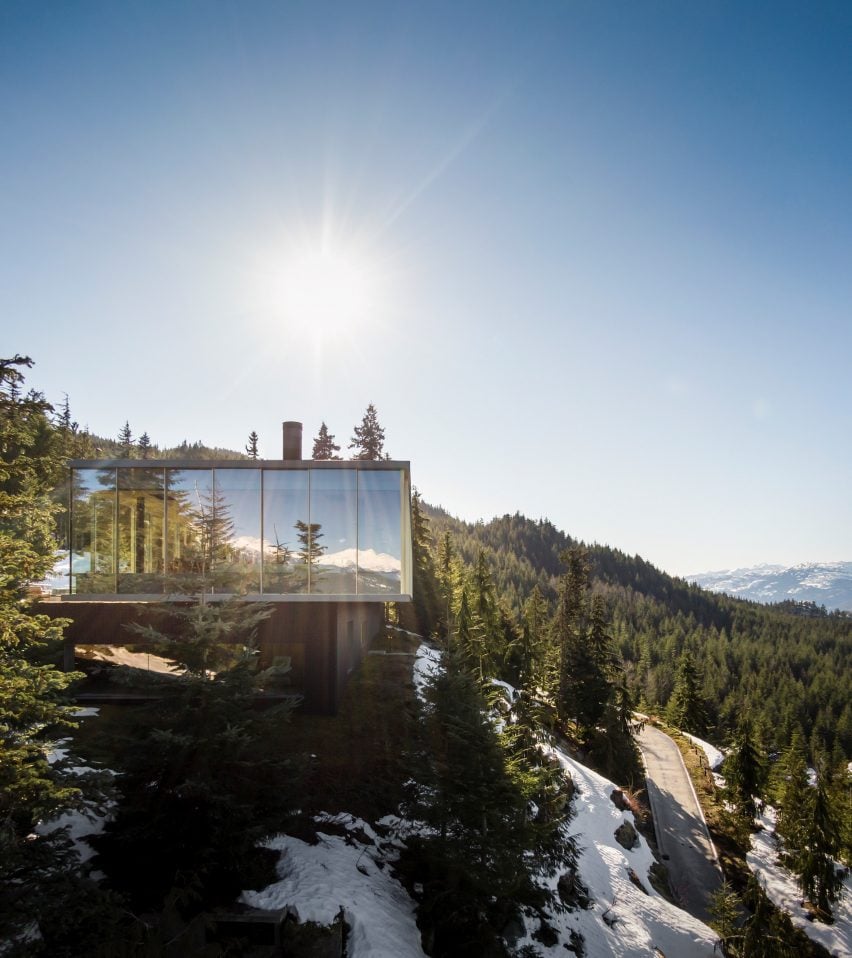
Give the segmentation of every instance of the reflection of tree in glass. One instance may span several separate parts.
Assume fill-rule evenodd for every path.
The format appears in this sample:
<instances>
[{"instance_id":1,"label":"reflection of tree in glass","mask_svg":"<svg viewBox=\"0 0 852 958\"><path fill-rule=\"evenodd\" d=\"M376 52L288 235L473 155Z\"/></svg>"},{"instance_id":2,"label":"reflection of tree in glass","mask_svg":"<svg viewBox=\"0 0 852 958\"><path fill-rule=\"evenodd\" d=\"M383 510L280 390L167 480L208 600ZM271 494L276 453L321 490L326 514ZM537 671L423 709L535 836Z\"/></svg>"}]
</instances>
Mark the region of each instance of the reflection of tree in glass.
<instances>
[{"instance_id":1,"label":"reflection of tree in glass","mask_svg":"<svg viewBox=\"0 0 852 958\"><path fill-rule=\"evenodd\" d=\"M326 545L321 545L318 541L323 535L320 531L321 523L306 523L299 519L295 524L300 547L298 553L300 562L311 569L315 565L327 549Z\"/></svg>"},{"instance_id":2,"label":"reflection of tree in glass","mask_svg":"<svg viewBox=\"0 0 852 958\"><path fill-rule=\"evenodd\" d=\"M277 527L273 524L273 531L275 539L274 543L269 546L272 554L272 558L274 563L280 566L286 566L291 560L294 554L287 544L280 541L277 531Z\"/></svg>"},{"instance_id":3,"label":"reflection of tree in glass","mask_svg":"<svg viewBox=\"0 0 852 958\"><path fill-rule=\"evenodd\" d=\"M200 588L206 588L210 576L215 573L217 579L227 572L228 563L232 553L230 542L234 535L234 523L226 498L218 491L200 489L197 480L192 490L175 490L172 494L177 505L181 544L179 560L175 563L180 572L201 577ZM221 582L209 582L215 585L225 585Z\"/></svg>"},{"instance_id":4,"label":"reflection of tree in glass","mask_svg":"<svg viewBox=\"0 0 852 958\"><path fill-rule=\"evenodd\" d=\"M271 591L286 592L291 590L294 571L291 564L297 554L286 543L281 541L277 531L277 526L273 524L274 542L266 543L267 561L267 569L264 587L265 591ZM307 578L307 573L305 569L305 578Z\"/></svg>"}]
</instances>

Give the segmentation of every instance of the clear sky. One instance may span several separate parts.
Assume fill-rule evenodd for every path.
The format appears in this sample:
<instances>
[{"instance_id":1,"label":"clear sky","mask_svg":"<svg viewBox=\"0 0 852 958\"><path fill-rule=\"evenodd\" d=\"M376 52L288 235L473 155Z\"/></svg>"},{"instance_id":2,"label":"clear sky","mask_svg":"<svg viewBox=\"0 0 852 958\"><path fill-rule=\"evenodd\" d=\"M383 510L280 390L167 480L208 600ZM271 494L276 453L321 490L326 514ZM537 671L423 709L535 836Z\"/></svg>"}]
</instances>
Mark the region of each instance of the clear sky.
<instances>
[{"instance_id":1,"label":"clear sky","mask_svg":"<svg viewBox=\"0 0 852 958\"><path fill-rule=\"evenodd\" d=\"M344 447L369 402L376 403L392 457L412 460L413 479L427 500L469 520L515 511L549 519L572 535L613 545L681 574L762 562L852 559L852 4L846 2L454 2L450 3L46 2L3 0L0 9L0 320L2 354L29 353L38 363L28 379L57 404L68 392L73 416L96 433L115 436L125 421L163 446L189 439L241 449L254 428L264 457L280 456L281 419L303 420L306 452L323 418Z\"/></svg>"}]
</instances>

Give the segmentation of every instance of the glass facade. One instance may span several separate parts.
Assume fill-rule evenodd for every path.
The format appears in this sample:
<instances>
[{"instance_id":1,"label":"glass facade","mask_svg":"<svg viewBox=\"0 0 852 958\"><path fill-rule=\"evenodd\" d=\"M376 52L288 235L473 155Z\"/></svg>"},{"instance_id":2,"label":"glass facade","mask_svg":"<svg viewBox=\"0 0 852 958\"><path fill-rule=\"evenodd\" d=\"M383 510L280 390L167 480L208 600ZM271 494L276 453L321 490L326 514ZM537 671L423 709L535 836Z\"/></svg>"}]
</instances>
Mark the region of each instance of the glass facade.
<instances>
[{"instance_id":1,"label":"glass facade","mask_svg":"<svg viewBox=\"0 0 852 958\"><path fill-rule=\"evenodd\" d=\"M260 594L271 598L324 596L407 597L411 591L411 549L408 469L393 463L363 463L319 468L308 462L293 467L216 465L174 467L163 463L133 464L71 464L71 593L78 595L146 596L165 593Z\"/></svg>"}]
</instances>

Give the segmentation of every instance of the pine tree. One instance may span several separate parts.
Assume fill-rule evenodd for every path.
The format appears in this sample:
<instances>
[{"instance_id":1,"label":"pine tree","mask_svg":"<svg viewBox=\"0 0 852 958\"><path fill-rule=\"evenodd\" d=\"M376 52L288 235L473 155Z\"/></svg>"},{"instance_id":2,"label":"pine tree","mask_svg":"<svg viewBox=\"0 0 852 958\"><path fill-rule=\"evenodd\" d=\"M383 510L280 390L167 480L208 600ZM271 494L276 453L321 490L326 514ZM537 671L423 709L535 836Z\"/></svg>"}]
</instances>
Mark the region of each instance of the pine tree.
<instances>
[{"instance_id":1,"label":"pine tree","mask_svg":"<svg viewBox=\"0 0 852 958\"><path fill-rule=\"evenodd\" d=\"M318 541L324 536L320 530L322 525L318 523L306 523L299 519L295 524L297 532L297 537L300 547L298 552L299 560L307 569L312 570L325 552L327 547Z\"/></svg>"},{"instance_id":2,"label":"pine tree","mask_svg":"<svg viewBox=\"0 0 852 958\"><path fill-rule=\"evenodd\" d=\"M376 408L371 402L368 406L360 426L354 427L354 435L348 447L356 450L353 459L358 460L378 460L389 458L383 453L385 436L384 429L379 425Z\"/></svg>"},{"instance_id":3,"label":"pine tree","mask_svg":"<svg viewBox=\"0 0 852 958\"><path fill-rule=\"evenodd\" d=\"M411 814L431 827L429 831L410 840L401 865L418 869L411 877L425 886L418 919L429 929L433 954L505 954L494 929L505 923L505 910L536 895L530 880L532 870L551 870L570 861L573 849L569 843L559 842L559 827L566 817L566 798L559 778L548 774L543 762L530 762L530 742L499 737L489 716L482 685L456 653L443 654L443 668L435 672L424 690L428 706L423 712L424 741L428 746L418 764L418 781ZM533 801L540 810L540 818L529 815Z\"/></svg>"},{"instance_id":4,"label":"pine tree","mask_svg":"<svg viewBox=\"0 0 852 958\"><path fill-rule=\"evenodd\" d=\"M817 908L823 917L831 918L831 905L838 899L843 884L843 873L836 865L835 859L840 847L839 829L829 799L823 775L818 774L816 783L811 791L810 812L806 825L804 848L801 854L798 876L803 893Z\"/></svg>"},{"instance_id":5,"label":"pine tree","mask_svg":"<svg viewBox=\"0 0 852 958\"><path fill-rule=\"evenodd\" d=\"M762 795L766 775L765 770L765 762L754 736L751 722L747 716L741 719L735 739L726 756L722 771L726 781L726 791L729 799L743 818L751 825L757 813L756 799Z\"/></svg>"},{"instance_id":6,"label":"pine tree","mask_svg":"<svg viewBox=\"0 0 852 958\"><path fill-rule=\"evenodd\" d=\"M339 460L342 458L337 454L340 450L340 446L335 443L335 436L329 433L325 422L323 420L318 434L314 441L312 456L314 460Z\"/></svg>"},{"instance_id":7,"label":"pine tree","mask_svg":"<svg viewBox=\"0 0 852 958\"><path fill-rule=\"evenodd\" d=\"M148 459L151 448L151 443L147 432L143 432L138 441L138 450L142 459Z\"/></svg>"},{"instance_id":8,"label":"pine tree","mask_svg":"<svg viewBox=\"0 0 852 958\"><path fill-rule=\"evenodd\" d=\"M441 614L440 588L431 551L432 539L428 519L422 510L420 493L414 488L411 500L412 558L413 566L413 602L400 607L401 622L407 623L423 636L428 636L437 630ZM414 617L414 622L408 622L409 608Z\"/></svg>"},{"instance_id":9,"label":"pine tree","mask_svg":"<svg viewBox=\"0 0 852 958\"><path fill-rule=\"evenodd\" d=\"M561 558L565 571L560 578L557 605L553 628L555 644L558 650L558 670L556 696L557 713L560 719L574 718L579 721L580 699L580 688L585 676L586 644L586 594L589 572L586 552L577 547L564 551Z\"/></svg>"},{"instance_id":10,"label":"pine tree","mask_svg":"<svg viewBox=\"0 0 852 958\"><path fill-rule=\"evenodd\" d=\"M121 457L126 459L133 458L133 454L134 446L132 433L129 425L129 421L126 421L124 426L120 431L118 437L118 441L120 448Z\"/></svg>"},{"instance_id":11,"label":"pine tree","mask_svg":"<svg viewBox=\"0 0 852 958\"><path fill-rule=\"evenodd\" d=\"M61 442L49 418L52 409L39 392L22 393L23 369L33 366L28 356L0 360L0 597L0 940L14 949L24 935L44 927L66 892L76 865L62 834L37 832L35 826L79 801L86 780L65 770L62 763L50 764L47 757L52 738L75 725L65 689L78 675L65 675L49 664L60 643L65 622L34 613L26 594L27 583L43 578L53 565L55 506L50 495L59 473Z\"/></svg>"},{"instance_id":12,"label":"pine tree","mask_svg":"<svg viewBox=\"0 0 852 958\"><path fill-rule=\"evenodd\" d=\"M263 860L258 858L259 844L285 822L293 795L290 773L281 752L268 746L287 718L290 706L258 709L254 693L263 677L256 672L253 635L270 608L238 600L207 604L201 600L191 608L161 610L171 623L169 628L136 630L188 672L170 694L140 713L137 725L115 747L120 794L104 834L91 840L98 852L95 865L106 873L111 885L126 895L133 910L172 912L178 931L212 906L231 902ZM144 954L168 954L152 946Z\"/></svg>"},{"instance_id":13,"label":"pine tree","mask_svg":"<svg viewBox=\"0 0 852 958\"><path fill-rule=\"evenodd\" d=\"M248 443L246 447L246 452L251 460L258 460L259 456L258 449L258 434L254 430L249 434Z\"/></svg>"},{"instance_id":14,"label":"pine tree","mask_svg":"<svg viewBox=\"0 0 852 958\"><path fill-rule=\"evenodd\" d=\"M535 680L544 656L545 633L548 616L548 605L537 583L524 605L521 631L520 654L520 680L525 687L529 687Z\"/></svg>"},{"instance_id":15,"label":"pine tree","mask_svg":"<svg viewBox=\"0 0 852 958\"><path fill-rule=\"evenodd\" d=\"M708 727L706 703L701 691L701 681L690 652L686 649L681 655L675 680L675 686L667 708L667 718L676 727L700 736L706 734Z\"/></svg>"},{"instance_id":16,"label":"pine tree","mask_svg":"<svg viewBox=\"0 0 852 958\"><path fill-rule=\"evenodd\" d=\"M782 779L779 790L778 811L776 826L776 832L783 845L781 859L795 874L801 871L807 840L811 794L804 748L804 742L801 730L797 730L790 745L779 763Z\"/></svg>"}]
</instances>

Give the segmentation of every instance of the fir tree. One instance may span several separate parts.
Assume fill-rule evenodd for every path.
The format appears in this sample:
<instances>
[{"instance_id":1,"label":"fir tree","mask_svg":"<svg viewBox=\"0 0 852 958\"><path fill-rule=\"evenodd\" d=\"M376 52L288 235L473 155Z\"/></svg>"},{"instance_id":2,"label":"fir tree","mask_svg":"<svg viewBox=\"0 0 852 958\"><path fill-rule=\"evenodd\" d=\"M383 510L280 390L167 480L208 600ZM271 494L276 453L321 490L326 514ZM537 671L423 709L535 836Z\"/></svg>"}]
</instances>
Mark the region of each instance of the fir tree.
<instances>
[{"instance_id":1,"label":"fir tree","mask_svg":"<svg viewBox=\"0 0 852 958\"><path fill-rule=\"evenodd\" d=\"M795 874L801 871L807 840L811 795L803 739L801 730L797 730L790 745L779 762L782 780L779 790L778 811L776 826L776 832L783 844L781 859Z\"/></svg>"},{"instance_id":2,"label":"fir tree","mask_svg":"<svg viewBox=\"0 0 852 958\"><path fill-rule=\"evenodd\" d=\"M126 421L124 426L120 431L118 437L118 441L120 448L120 453L121 457L126 459L133 458L134 444L131 429L129 425L129 421Z\"/></svg>"},{"instance_id":3,"label":"fir tree","mask_svg":"<svg viewBox=\"0 0 852 958\"><path fill-rule=\"evenodd\" d=\"M544 656L545 631L548 618L548 605L537 583L524 605L521 629L520 656L520 682L528 688L535 680Z\"/></svg>"},{"instance_id":4,"label":"fir tree","mask_svg":"<svg viewBox=\"0 0 852 958\"><path fill-rule=\"evenodd\" d=\"M413 568L413 601L410 605L415 621L410 623L422 636L428 636L437 630L441 612L440 591L431 550L432 541L428 519L422 510L419 492L415 488L412 493L411 505L412 554ZM400 608L403 622L408 617L408 603Z\"/></svg>"},{"instance_id":5,"label":"fir tree","mask_svg":"<svg viewBox=\"0 0 852 958\"><path fill-rule=\"evenodd\" d=\"M356 460L378 460L389 458L383 453L385 436L384 429L379 425L376 408L371 402L368 406L360 426L354 426L354 435L348 447L356 450L352 458Z\"/></svg>"},{"instance_id":6,"label":"fir tree","mask_svg":"<svg viewBox=\"0 0 852 958\"><path fill-rule=\"evenodd\" d=\"M318 434L314 441L312 456L314 460L339 460L342 458L337 454L340 450L340 446L336 444L334 435L329 433L325 423L323 420Z\"/></svg>"},{"instance_id":7,"label":"fir tree","mask_svg":"<svg viewBox=\"0 0 852 958\"><path fill-rule=\"evenodd\" d=\"M253 460L258 460L259 456L258 449L258 434L254 430L249 434L248 443L245 448L248 457Z\"/></svg>"},{"instance_id":8,"label":"fir tree","mask_svg":"<svg viewBox=\"0 0 852 958\"><path fill-rule=\"evenodd\" d=\"M667 718L676 727L700 736L706 734L708 727L706 703L701 691L701 681L690 652L686 649L681 655L676 676L674 689L667 708Z\"/></svg>"},{"instance_id":9,"label":"fir tree","mask_svg":"<svg viewBox=\"0 0 852 958\"><path fill-rule=\"evenodd\" d=\"M838 898L843 885L843 873L836 865L835 859L840 847L839 832L822 775L818 775L816 783L813 787L806 826L804 847L801 854L798 872L800 886L804 894L817 908L823 917L832 918L831 906Z\"/></svg>"},{"instance_id":10,"label":"fir tree","mask_svg":"<svg viewBox=\"0 0 852 958\"><path fill-rule=\"evenodd\" d=\"M579 690L584 678L586 653L586 608L585 603L589 572L586 553L582 549L574 548L564 552L560 558L566 570L560 578L556 613L553 625L554 643L558 650L558 670L556 696L557 715L563 720L570 717L579 720L580 700Z\"/></svg>"},{"instance_id":11,"label":"fir tree","mask_svg":"<svg viewBox=\"0 0 852 958\"><path fill-rule=\"evenodd\" d=\"M741 721L735 738L724 761L722 772L725 778L727 796L740 815L751 825L757 813L756 799L761 796L765 782L765 761L754 737L751 721L745 716Z\"/></svg>"},{"instance_id":12,"label":"fir tree","mask_svg":"<svg viewBox=\"0 0 852 958\"><path fill-rule=\"evenodd\" d=\"M141 459L148 459L151 448L151 442L147 432L143 432L139 439L137 444Z\"/></svg>"},{"instance_id":13,"label":"fir tree","mask_svg":"<svg viewBox=\"0 0 852 958\"><path fill-rule=\"evenodd\" d=\"M286 820L293 794L292 775L279 751L268 746L288 716L289 706L257 710L254 692L263 678L256 673L256 658L252 653L256 629L270 608L233 600L221 603L198 603L190 609L162 608L169 627L135 630L187 671L175 689L140 713L137 726L116 747L121 794L103 835L91 840L98 852L96 862L112 886L127 896L132 909L169 913L178 932L212 906L229 903L264 864L270 880L272 869L257 846ZM160 953L153 942L146 954Z\"/></svg>"},{"instance_id":14,"label":"fir tree","mask_svg":"<svg viewBox=\"0 0 852 958\"><path fill-rule=\"evenodd\" d=\"M294 525L297 532L297 538L300 545L298 552L299 561L310 571L326 552L326 546L318 542L324 535L320 532L321 524L317 523L306 523L299 519Z\"/></svg>"},{"instance_id":15,"label":"fir tree","mask_svg":"<svg viewBox=\"0 0 852 958\"><path fill-rule=\"evenodd\" d=\"M23 394L24 370L33 364L26 356L0 360L0 599L0 939L14 951L34 929L49 938L47 924L62 906L77 866L62 833L36 832L36 826L79 801L88 781L67 771L63 763L49 764L47 757L51 741L75 724L65 688L78 676L64 674L49 664L58 649L65 623L34 612L26 593L27 584L45 577L54 563L54 506L50 493L58 475L61 444L49 418L52 409L39 392Z\"/></svg>"}]
</instances>

